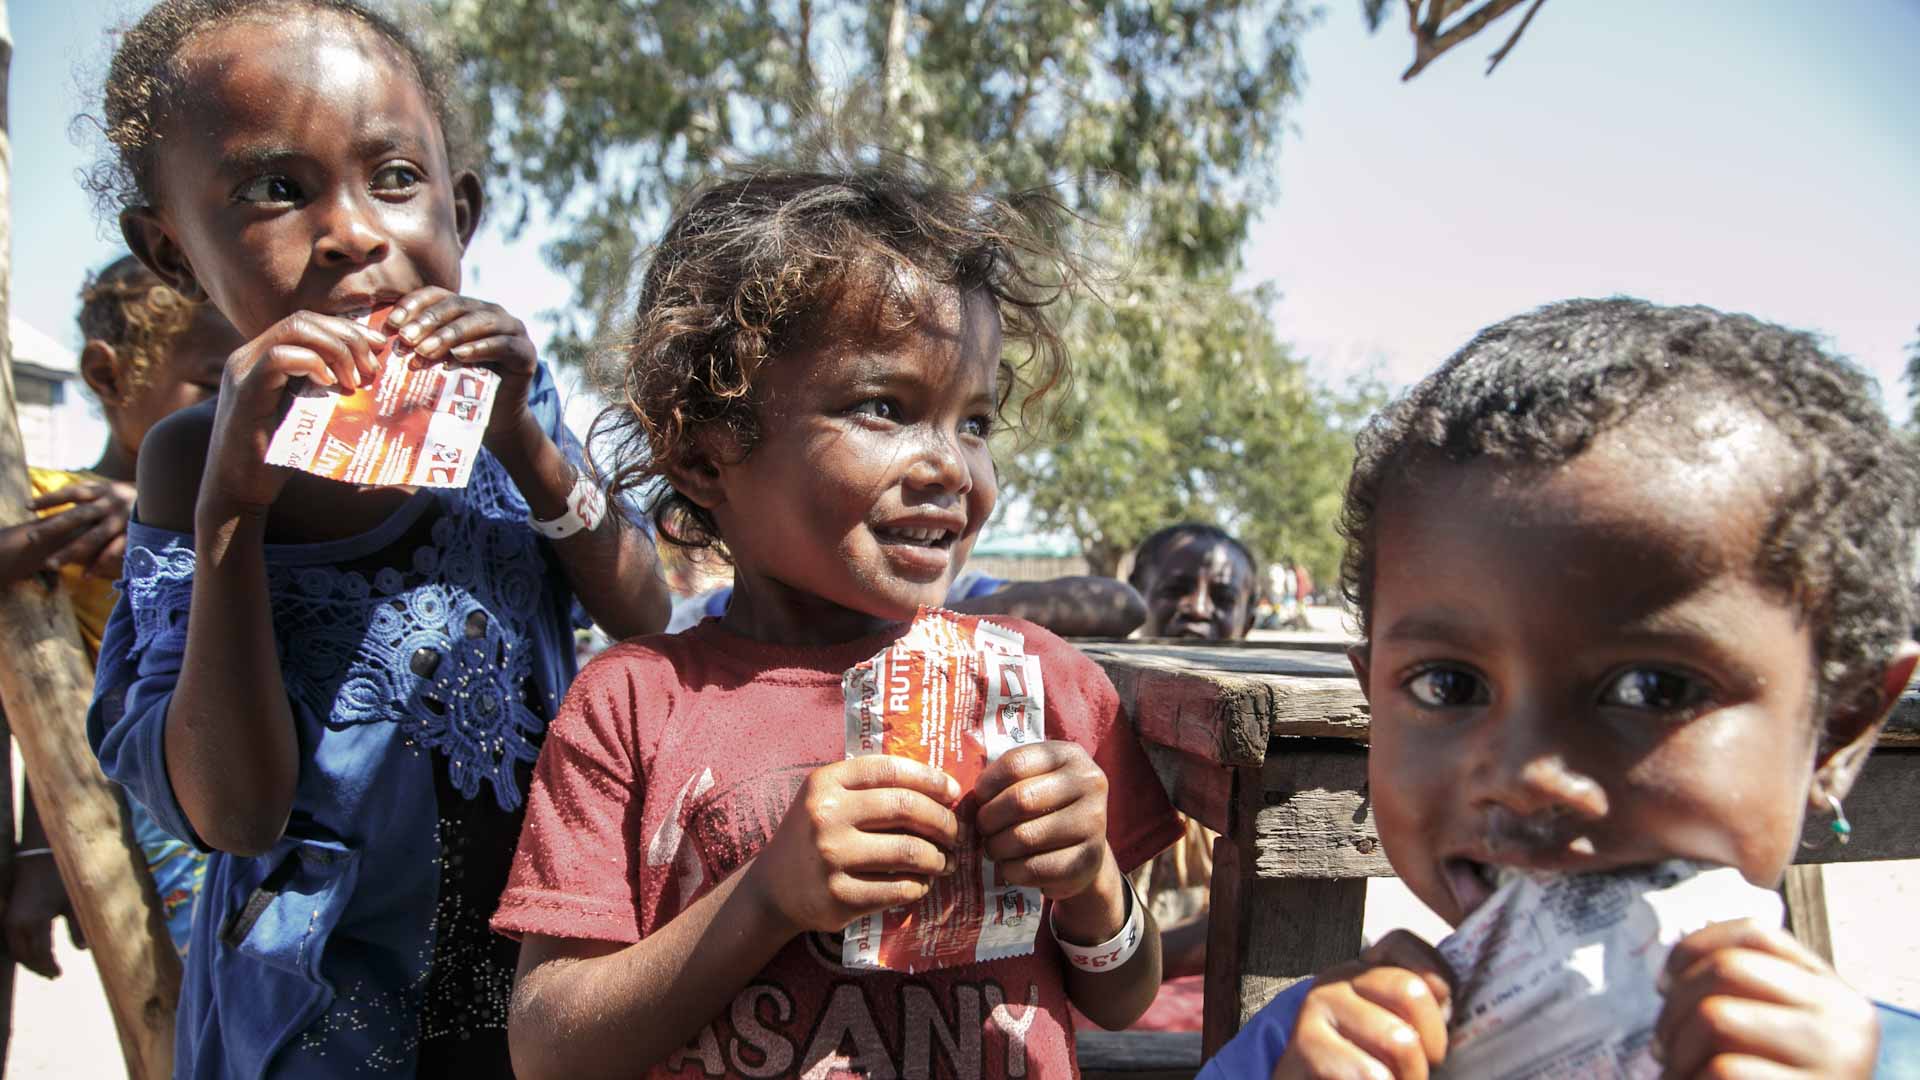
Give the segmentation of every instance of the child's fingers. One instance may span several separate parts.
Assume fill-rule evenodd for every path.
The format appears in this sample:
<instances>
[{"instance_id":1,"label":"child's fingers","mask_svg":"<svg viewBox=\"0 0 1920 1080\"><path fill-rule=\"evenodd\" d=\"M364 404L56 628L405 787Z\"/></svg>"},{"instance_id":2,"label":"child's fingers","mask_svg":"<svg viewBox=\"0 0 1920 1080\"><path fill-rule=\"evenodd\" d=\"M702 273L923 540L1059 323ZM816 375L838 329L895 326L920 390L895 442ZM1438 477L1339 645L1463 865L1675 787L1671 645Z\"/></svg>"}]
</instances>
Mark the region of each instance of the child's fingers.
<instances>
[{"instance_id":1,"label":"child's fingers","mask_svg":"<svg viewBox=\"0 0 1920 1080\"><path fill-rule=\"evenodd\" d=\"M1454 975L1450 965L1433 945L1408 930L1398 929L1387 934L1363 952L1361 962L1370 966L1391 966L1412 972L1422 979L1441 1014L1442 1026L1450 1019L1452 990Z\"/></svg>"},{"instance_id":2,"label":"child's fingers","mask_svg":"<svg viewBox=\"0 0 1920 1080\"><path fill-rule=\"evenodd\" d=\"M435 287L427 287L415 291L399 301L389 313L386 326L389 332L396 334L417 350L425 338L437 328L452 321L472 308L473 302L446 289Z\"/></svg>"},{"instance_id":3,"label":"child's fingers","mask_svg":"<svg viewBox=\"0 0 1920 1080\"><path fill-rule=\"evenodd\" d=\"M27 504L29 510L39 511L70 504L88 504L111 493L111 485L98 482L82 482L73 484L33 497Z\"/></svg>"},{"instance_id":4,"label":"child's fingers","mask_svg":"<svg viewBox=\"0 0 1920 1080\"><path fill-rule=\"evenodd\" d=\"M1752 919L1741 919L1712 924L1681 939L1670 952L1665 965L1666 978L1675 979L1707 957L1727 949L1743 949L1767 953L1821 976L1833 974L1831 967L1783 928L1764 924Z\"/></svg>"},{"instance_id":5,"label":"child's fingers","mask_svg":"<svg viewBox=\"0 0 1920 1080\"><path fill-rule=\"evenodd\" d=\"M448 356L455 361L477 364L490 363L516 370L530 370L535 357L530 340L523 335L494 335L474 341L469 341L454 345L446 351Z\"/></svg>"},{"instance_id":6,"label":"child's fingers","mask_svg":"<svg viewBox=\"0 0 1920 1080\"><path fill-rule=\"evenodd\" d=\"M850 790L882 788L906 788L948 805L957 804L963 793L957 781L943 771L921 762L895 755L873 754L844 761L824 767L835 771L835 778L840 785Z\"/></svg>"},{"instance_id":7,"label":"child's fingers","mask_svg":"<svg viewBox=\"0 0 1920 1080\"><path fill-rule=\"evenodd\" d=\"M525 327L519 320L496 306L488 304L474 306L458 314L426 335L415 349L420 355L432 357L437 356L454 345L466 342L475 342L492 337L525 337Z\"/></svg>"},{"instance_id":8,"label":"child's fingers","mask_svg":"<svg viewBox=\"0 0 1920 1080\"><path fill-rule=\"evenodd\" d=\"M1424 1080L1428 1075L1428 1060L1418 1036L1397 1014L1359 996L1350 985L1317 988L1303 1008L1286 1055L1274 1073L1274 1077L1356 1077Z\"/></svg>"},{"instance_id":9,"label":"child's fingers","mask_svg":"<svg viewBox=\"0 0 1920 1080\"><path fill-rule=\"evenodd\" d=\"M1017 825L1061 810L1104 793L1105 779L1091 759L1083 758L1064 767L1015 780L990 797L982 795L976 823L981 833L989 837ZM976 791L984 790L977 784Z\"/></svg>"},{"instance_id":10,"label":"child's fingers","mask_svg":"<svg viewBox=\"0 0 1920 1080\"><path fill-rule=\"evenodd\" d=\"M834 902L855 916L915 903L926 895L930 887L927 876L909 874L835 873L828 878L827 889Z\"/></svg>"},{"instance_id":11,"label":"child's fingers","mask_svg":"<svg viewBox=\"0 0 1920 1080\"><path fill-rule=\"evenodd\" d=\"M1676 976L1670 976L1662 1009L1655 1031L1655 1041L1668 1042L1673 1032L1710 997L1746 999L1765 1003L1791 1006L1817 1001L1830 986L1830 981L1776 956L1746 948L1728 947L1702 958Z\"/></svg>"},{"instance_id":12,"label":"child's fingers","mask_svg":"<svg viewBox=\"0 0 1920 1080\"><path fill-rule=\"evenodd\" d=\"M117 515L107 515L83 533L72 539L47 560L49 568L71 565L78 565L84 568L90 567L105 547L117 537L124 535L126 521Z\"/></svg>"},{"instance_id":13,"label":"child's fingers","mask_svg":"<svg viewBox=\"0 0 1920 1080\"><path fill-rule=\"evenodd\" d=\"M1005 883L1046 889L1059 884L1088 881L1097 874L1104 856L1100 845L1082 842L1070 846L1040 851L1030 855L1003 858L989 854L994 860L996 877Z\"/></svg>"},{"instance_id":14,"label":"child's fingers","mask_svg":"<svg viewBox=\"0 0 1920 1080\"><path fill-rule=\"evenodd\" d=\"M1105 793L1106 778L1084 748L1074 743L1059 741L1045 741L1015 748L1004 753L981 773L974 786L974 792L983 810L1008 788L1023 780L1063 770Z\"/></svg>"},{"instance_id":15,"label":"child's fingers","mask_svg":"<svg viewBox=\"0 0 1920 1080\"><path fill-rule=\"evenodd\" d=\"M1821 1017L1817 1012L1735 997L1717 996L1702 1002L1673 1029L1665 1040L1655 1042L1665 1065L1663 1076L1684 1078L1699 1075L1713 1058L1723 1055L1743 1056L1801 1069L1836 1064L1827 1060Z\"/></svg>"},{"instance_id":16,"label":"child's fingers","mask_svg":"<svg viewBox=\"0 0 1920 1080\"><path fill-rule=\"evenodd\" d=\"M1105 817L1101 806L1085 799L1063 809L1028 820L1020 820L991 833L983 826L978 826L986 855L997 862L1012 862L1083 844L1104 832Z\"/></svg>"},{"instance_id":17,"label":"child's fingers","mask_svg":"<svg viewBox=\"0 0 1920 1080\"><path fill-rule=\"evenodd\" d=\"M957 816L949 807L922 792L902 787L851 790L846 793L848 806L846 822L867 833L905 831L937 844L951 846L958 842L959 826Z\"/></svg>"},{"instance_id":18,"label":"child's fingers","mask_svg":"<svg viewBox=\"0 0 1920 1080\"><path fill-rule=\"evenodd\" d=\"M866 874L915 875L925 878L946 873L951 861L946 850L921 836L904 833L878 833L858 831L834 837L824 842L822 854L837 871Z\"/></svg>"},{"instance_id":19,"label":"child's fingers","mask_svg":"<svg viewBox=\"0 0 1920 1080\"><path fill-rule=\"evenodd\" d=\"M1712 1057L1691 1076L1733 1080L1804 1080L1809 1074L1803 1070L1748 1055L1724 1054ZM1663 1073L1662 1076L1680 1076L1676 1073Z\"/></svg>"},{"instance_id":20,"label":"child's fingers","mask_svg":"<svg viewBox=\"0 0 1920 1080\"><path fill-rule=\"evenodd\" d=\"M1409 1046L1418 1051L1425 1063L1437 1065L1444 1060L1447 1048L1446 1020L1441 999L1436 997L1425 974L1401 967L1383 966L1368 971L1351 981L1355 993L1392 1014L1404 1023L1401 1029L1384 1031L1393 1053L1403 1055ZM1361 1044L1372 1053L1382 1048L1369 1043Z\"/></svg>"}]
</instances>

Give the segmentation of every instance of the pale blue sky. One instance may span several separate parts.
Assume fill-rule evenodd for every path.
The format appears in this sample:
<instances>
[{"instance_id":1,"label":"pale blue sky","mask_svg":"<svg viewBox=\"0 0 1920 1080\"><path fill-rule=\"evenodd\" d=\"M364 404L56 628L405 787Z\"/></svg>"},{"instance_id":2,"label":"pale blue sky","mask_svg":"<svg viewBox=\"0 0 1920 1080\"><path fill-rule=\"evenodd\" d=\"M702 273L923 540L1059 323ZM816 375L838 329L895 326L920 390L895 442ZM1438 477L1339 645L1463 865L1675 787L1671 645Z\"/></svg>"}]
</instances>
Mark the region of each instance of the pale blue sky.
<instances>
[{"instance_id":1,"label":"pale blue sky","mask_svg":"<svg viewBox=\"0 0 1920 1080\"><path fill-rule=\"evenodd\" d=\"M1271 280L1282 290L1275 321L1322 378L1336 382L1371 366L1395 386L1417 377L1487 322L1554 298L1627 292L1666 302L1704 302L1819 331L1874 373L1898 402L1905 346L1920 323L1920 20L1920 0L1548 0L1521 44L1489 79L1483 60L1504 38L1512 17L1402 85L1412 45L1397 17L1370 38L1359 23L1358 0L1328 0L1325 19L1301 43L1308 80L1279 159L1280 197L1252 233L1245 280ZM68 124L105 65L106 27L141 4L110 0L33 0L13 5L14 311L54 337L71 342L75 292L85 271L116 253L117 229L105 239L74 176L89 158L69 140ZM527 317L566 302L566 284L540 262L537 236L508 245L490 228L470 256L468 289Z\"/></svg>"}]
</instances>

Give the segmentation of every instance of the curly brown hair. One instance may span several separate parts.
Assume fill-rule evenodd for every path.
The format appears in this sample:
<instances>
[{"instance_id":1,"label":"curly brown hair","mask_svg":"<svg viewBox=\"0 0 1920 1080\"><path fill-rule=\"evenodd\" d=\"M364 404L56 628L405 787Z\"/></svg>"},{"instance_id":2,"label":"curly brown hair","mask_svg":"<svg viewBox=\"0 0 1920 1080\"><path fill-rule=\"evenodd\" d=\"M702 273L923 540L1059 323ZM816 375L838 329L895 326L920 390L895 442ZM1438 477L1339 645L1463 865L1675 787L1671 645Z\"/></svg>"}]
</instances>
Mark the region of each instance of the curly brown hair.
<instances>
[{"instance_id":1,"label":"curly brown hair","mask_svg":"<svg viewBox=\"0 0 1920 1080\"><path fill-rule=\"evenodd\" d=\"M1018 397L1018 419L1028 423L1040 416L1042 400L1070 374L1054 312L1081 275L1060 239L1072 217L1047 190L996 196L950 183L925 164L887 154L856 167L767 168L735 172L696 189L674 214L645 271L630 338L600 359L599 384L611 404L595 423L595 441L606 436L616 464L607 480L611 493L638 492L662 539L681 548L725 554L714 517L666 482L667 468L685 461L704 433L714 432L742 460L759 440L755 381L764 364L818 341L819 323L845 289L878 283L891 330L911 328L917 313L901 286L915 279L965 293L980 289L997 304L1005 346L999 365L997 417Z\"/></svg>"},{"instance_id":2,"label":"curly brown hair","mask_svg":"<svg viewBox=\"0 0 1920 1080\"><path fill-rule=\"evenodd\" d=\"M138 394L147 386L155 368L164 360L176 339L191 325L199 305L169 287L131 255L124 255L88 277L79 294L82 305L77 319L83 340L98 340L113 346L120 391L127 398Z\"/></svg>"}]
</instances>

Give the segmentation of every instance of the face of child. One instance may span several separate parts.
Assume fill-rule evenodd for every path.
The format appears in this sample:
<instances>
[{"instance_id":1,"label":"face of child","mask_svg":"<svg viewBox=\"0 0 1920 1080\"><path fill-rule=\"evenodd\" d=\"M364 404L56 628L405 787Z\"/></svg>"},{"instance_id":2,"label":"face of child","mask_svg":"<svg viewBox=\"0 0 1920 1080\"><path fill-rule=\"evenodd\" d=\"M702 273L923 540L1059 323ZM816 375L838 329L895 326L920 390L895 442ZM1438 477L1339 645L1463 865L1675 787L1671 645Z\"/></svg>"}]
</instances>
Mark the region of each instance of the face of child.
<instances>
[{"instance_id":1,"label":"face of child","mask_svg":"<svg viewBox=\"0 0 1920 1080\"><path fill-rule=\"evenodd\" d=\"M122 224L141 259L190 296L198 286L249 340L297 310L340 315L379 306L427 284L458 290L461 252L478 208L478 186L470 174L452 175L434 110L404 58L375 33L317 13L300 19L241 19L200 34L182 50L186 89L164 125L155 164L158 207L130 212Z\"/></svg>"},{"instance_id":2,"label":"face of child","mask_svg":"<svg viewBox=\"0 0 1920 1080\"><path fill-rule=\"evenodd\" d=\"M157 361L138 390L104 407L117 438L136 452L146 433L161 420L179 410L213 397L218 392L227 357L245 343L233 326L210 304L201 304L187 328L174 340L169 352Z\"/></svg>"},{"instance_id":3,"label":"face of child","mask_svg":"<svg viewBox=\"0 0 1920 1080\"><path fill-rule=\"evenodd\" d=\"M1812 631L1778 595L1749 576L1778 491L1797 455L1773 426L1743 409L1726 408L1701 419L1699 447L1679 458L1654 437L1612 431L1563 466L1533 467L1486 461L1418 464L1383 492L1376 521L1377 565L1370 655L1355 658L1372 705L1370 787L1378 829L1395 870L1424 902L1456 924L1490 893L1489 866L1584 872L1683 857L1736 867L1754 884L1773 886L1795 852L1816 766L1815 673Z\"/></svg>"},{"instance_id":4,"label":"face of child","mask_svg":"<svg viewBox=\"0 0 1920 1080\"><path fill-rule=\"evenodd\" d=\"M1237 639L1244 635L1249 626L1255 573L1243 555L1229 543L1207 537L1190 535L1181 537L1162 549L1144 578L1148 617L1146 635L1156 637L1187 637L1216 640Z\"/></svg>"},{"instance_id":5,"label":"face of child","mask_svg":"<svg viewBox=\"0 0 1920 1080\"><path fill-rule=\"evenodd\" d=\"M831 332L821 344L770 359L755 380L761 439L743 459L717 464L715 483L705 497L736 565L736 586L726 621L748 636L793 642L846 640L873 631L880 622L911 618L919 605L940 606L994 505L997 488L987 437L994 413L1001 339L997 309L988 295L936 287L926 289L913 325L904 331L884 327L888 317L871 288L850 289L822 322Z\"/></svg>"}]
</instances>

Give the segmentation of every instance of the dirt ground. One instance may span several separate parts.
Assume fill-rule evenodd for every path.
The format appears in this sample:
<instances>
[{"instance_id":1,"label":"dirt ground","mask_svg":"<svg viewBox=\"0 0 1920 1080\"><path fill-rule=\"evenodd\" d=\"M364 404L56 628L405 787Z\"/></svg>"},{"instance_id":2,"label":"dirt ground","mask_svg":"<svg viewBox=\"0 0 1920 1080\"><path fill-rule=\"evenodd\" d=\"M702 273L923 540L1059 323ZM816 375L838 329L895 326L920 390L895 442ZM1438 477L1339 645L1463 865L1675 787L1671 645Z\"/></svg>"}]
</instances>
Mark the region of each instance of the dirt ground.
<instances>
[{"instance_id":1,"label":"dirt ground","mask_svg":"<svg viewBox=\"0 0 1920 1080\"><path fill-rule=\"evenodd\" d=\"M1910 917L1920 909L1920 861L1829 866L1825 873L1837 966L1844 977L1869 996L1911 1009L1920 1009L1920 921ZM63 933L55 936L63 977L50 982L21 969L17 976L12 1040L6 1074L19 1080L114 1077L124 1075L116 1036L90 957L69 947ZM1366 929L1369 939L1401 925L1437 939L1446 927L1393 879L1370 883ZM1311 612L1317 634L1340 631L1340 617L1330 608ZM1286 634L1260 632L1257 637L1284 639Z\"/></svg>"}]
</instances>

